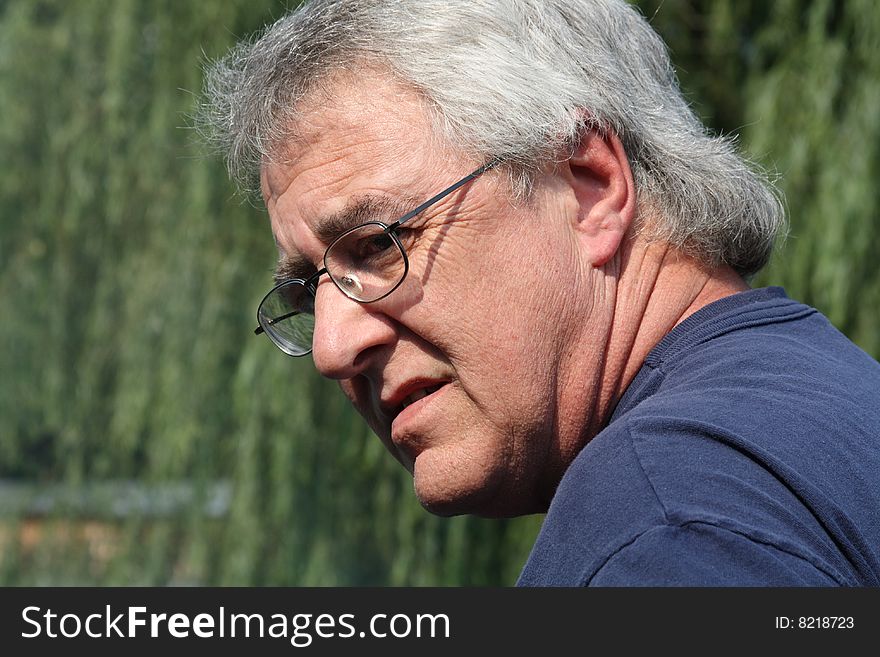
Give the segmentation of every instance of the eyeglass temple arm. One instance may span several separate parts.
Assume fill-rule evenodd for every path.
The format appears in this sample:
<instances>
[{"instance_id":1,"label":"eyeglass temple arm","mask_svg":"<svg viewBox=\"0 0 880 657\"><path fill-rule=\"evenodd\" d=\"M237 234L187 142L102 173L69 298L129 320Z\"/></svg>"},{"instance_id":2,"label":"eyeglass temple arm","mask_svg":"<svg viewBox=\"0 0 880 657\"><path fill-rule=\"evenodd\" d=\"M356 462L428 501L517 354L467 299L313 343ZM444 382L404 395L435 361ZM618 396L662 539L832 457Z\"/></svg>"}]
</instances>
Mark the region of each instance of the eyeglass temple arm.
<instances>
[{"instance_id":1,"label":"eyeglass temple arm","mask_svg":"<svg viewBox=\"0 0 880 657\"><path fill-rule=\"evenodd\" d=\"M421 204L409 212L404 215L385 229L384 233L389 233L406 221L420 214L426 209L495 166L501 162L501 158L496 158L472 172L460 180Z\"/></svg>"},{"instance_id":2,"label":"eyeglass temple arm","mask_svg":"<svg viewBox=\"0 0 880 657\"><path fill-rule=\"evenodd\" d=\"M299 311L293 311L274 318L267 321L270 325L294 316L300 314ZM253 333L256 335L263 334L264 330L262 326L258 326Z\"/></svg>"}]
</instances>

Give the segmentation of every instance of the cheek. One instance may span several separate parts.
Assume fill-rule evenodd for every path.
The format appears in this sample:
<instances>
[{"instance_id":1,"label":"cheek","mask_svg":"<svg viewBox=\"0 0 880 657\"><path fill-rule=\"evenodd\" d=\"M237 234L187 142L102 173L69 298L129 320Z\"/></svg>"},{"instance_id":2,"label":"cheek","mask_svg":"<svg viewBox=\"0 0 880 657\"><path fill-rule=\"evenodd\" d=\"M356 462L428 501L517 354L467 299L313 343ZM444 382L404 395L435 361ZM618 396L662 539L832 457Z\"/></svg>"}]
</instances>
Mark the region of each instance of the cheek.
<instances>
[{"instance_id":1,"label":"cheek","mask_svg":"<svg viewBox=\"0 0 880 657\"><path fill-rule=\"evenodd\" d=\"M555 331L556 323L547 319L559 316L557 311L547 306L548 297L535 294L536 287L530 282L515 277L505 284L493 285L487 281L446 297L442 307L423 304L429 318L443 318L437 324L434 343L452 365L465 391L495 425L508 427L522 422L523 415L535 418L552 405L551 392L555 387L556 361L561 350ZM426 289L425 301L432 297Z\"/></svg>"},{"instance_id":2,"label":"cheek","mask_svg":"<svg viewBox=\"0 0 880 657\"><path fill-rule=\"evenodd\" d=\"M563 327L574 321L575 306L566 291L574 288L576 269L571 264L573 252L564 235L539 227L534 230L523 230L530 223L518 216L504 216L509 223L503 230L483 231L453 225L440 247L434 249L429 263L423 255L413 259L413 274L419 288L418 300L401 319L409 328L434 345L451 362L469 395L485 408L494 407L500 423L502 413L515 414L552 407L552 394L559 361L567 346Z\"/></svg>"},{"instance_id":3,"label":"cheek","mask_svg":"<svg viewBox=\"0 0 880 657\"><path fill-rule=\"evenodd\" d=\"M433 265L431 276L424 281L422 304L427 308L430 317L443 319L439 323L447 327L446 336L450 355L465 359L468 350L513 366L527 355L558 348L555 339L556 329L572 305L563 291L572 287L569 249L563 244L551 244L544 231L529 235L507 232L503 234L476 236L468 245L450 244L449 249L441 249Z\"/></svg>"}]
</instances>

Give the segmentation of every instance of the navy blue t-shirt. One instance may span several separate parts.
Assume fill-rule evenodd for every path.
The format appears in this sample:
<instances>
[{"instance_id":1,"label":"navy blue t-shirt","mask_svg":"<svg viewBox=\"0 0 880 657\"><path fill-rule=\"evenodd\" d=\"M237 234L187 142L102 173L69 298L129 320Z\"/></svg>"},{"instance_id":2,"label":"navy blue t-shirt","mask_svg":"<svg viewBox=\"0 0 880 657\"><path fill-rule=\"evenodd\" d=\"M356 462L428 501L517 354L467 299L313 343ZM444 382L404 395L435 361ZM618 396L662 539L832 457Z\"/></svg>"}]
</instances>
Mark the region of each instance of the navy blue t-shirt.
<instances>
[{"instance_id":1,"label":"navy blue t-shirt","mask_svg":"<svg viewBox=\"0 0 880 657\"><path fill-rule=\"evenodd\" d=\"M880 365L834 328L817 310L789 299L781 288L764 288L733 295L706 306L678 325L653 349L619 403L607 427L585 446L564 475L518 584L526 586L880 586Z\"/></svg>"}]
</instances>

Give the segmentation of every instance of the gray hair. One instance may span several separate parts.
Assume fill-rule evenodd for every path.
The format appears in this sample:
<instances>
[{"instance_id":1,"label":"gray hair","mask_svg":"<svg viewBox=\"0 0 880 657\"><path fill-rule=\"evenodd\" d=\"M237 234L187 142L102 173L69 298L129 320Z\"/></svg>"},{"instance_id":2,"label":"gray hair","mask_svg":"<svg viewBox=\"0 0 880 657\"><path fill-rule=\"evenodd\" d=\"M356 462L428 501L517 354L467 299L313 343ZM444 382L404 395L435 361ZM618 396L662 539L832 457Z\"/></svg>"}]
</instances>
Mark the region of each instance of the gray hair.
<instances>
[{"instance_id":1,"label":"gray hair","mask_svg":"<svg viewBox=\"0 0 880 657\"><path fill-rule=\"evenodd\" d=\"M242 183L252 179L264 158L274 157L293 133L298 103L336 71L376 63L423 96L433 111L436 133L458 149L484 162L503 157L514 193L527 194L537 169L565 156L586 130L611 131L620 137L635 178L640 219L639 229L651 239L661 239L713 266L727 264L746 277L758 271L769 260L775 237L786 221L780 195L763 174L737 154L730 139L710 135L683 98L665 45L641 14L622 0L312 0L266 29L257 40L242 43L207 70L202 118L214 142L224 149L231 175Z\"/></svg>"}]
</instances>

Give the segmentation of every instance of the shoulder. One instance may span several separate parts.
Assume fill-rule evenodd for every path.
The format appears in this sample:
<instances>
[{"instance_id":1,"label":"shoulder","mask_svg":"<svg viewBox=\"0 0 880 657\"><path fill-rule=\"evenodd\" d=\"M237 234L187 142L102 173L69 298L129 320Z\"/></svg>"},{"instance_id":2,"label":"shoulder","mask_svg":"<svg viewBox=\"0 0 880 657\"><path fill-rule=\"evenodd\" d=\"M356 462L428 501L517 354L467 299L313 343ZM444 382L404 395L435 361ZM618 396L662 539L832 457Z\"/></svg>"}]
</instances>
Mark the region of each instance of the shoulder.
<instances>
[{"instance_id":1,"label":"shoulder","mask_svg":"<svg viewBox=\"0 0 880 657\"><path fill-rule=\"evenodd\" d=\"M820 585L856 583L825 532L809 508L774 473L713 428L692 420L669 416L630 417L611 426L594 439L574 461L561 482L519 584L575 586L592 585Z\"/></svg>"},{"instance_id":2,"label":"shoulder","mask_svg":"<svg viewBox=\"0 0 880 657\"><path fill-rule=\"evenodd\" d=\"M826 572L796 551L787 551L784 546L758 540L752 536L710 523L691 522L682 525L666 524L653 527L608 556L607 560L593 572L586 584L592 586L834 586L843 583L836 579L834 573Z\"/></svg>"},{"instance_id":3,"label":"shoulder","mask_svg":"<svg viewBox=\"0 0 880 657\"><path fill-rule=\"evenodd\" d=\"M863 395L876 399L877 385L880 380L880 364L837 330L826 317L813 308L786 298L747 305L707 321L697 322L689 330L673 331L649 356L644 365L663 374L665 386L695 384L699 390L706 391L725 387L719 380L748 389L768 387L802 391L815 390L817 385L847 399Z\"/></svg>"}]
</instances>

